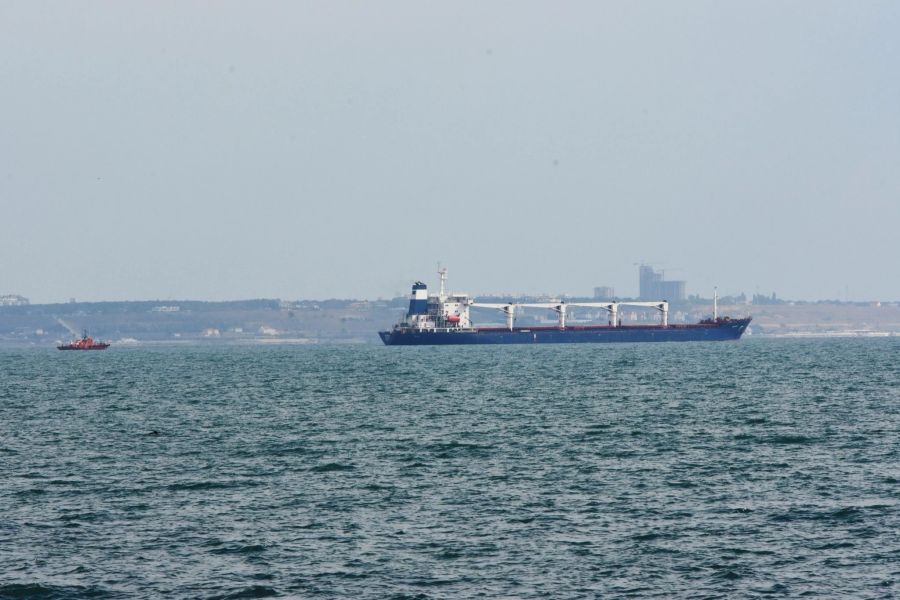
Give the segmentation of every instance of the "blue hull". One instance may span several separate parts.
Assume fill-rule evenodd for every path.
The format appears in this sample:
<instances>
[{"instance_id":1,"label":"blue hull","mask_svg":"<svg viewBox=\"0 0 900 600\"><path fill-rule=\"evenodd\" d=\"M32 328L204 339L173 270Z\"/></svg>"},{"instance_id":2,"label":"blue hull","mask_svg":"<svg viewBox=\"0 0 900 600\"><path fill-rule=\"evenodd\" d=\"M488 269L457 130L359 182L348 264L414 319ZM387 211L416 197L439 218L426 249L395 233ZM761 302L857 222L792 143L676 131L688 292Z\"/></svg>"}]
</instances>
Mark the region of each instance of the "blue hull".
<instances>
[{"instance_id":1,"label":"blue hull","mask_svg":"<svg viewBox=\"0 0 900 600\"><path fill-rule=\"evenodd\" d=\"M570 327L563 330L551 327L506 329L492 328L452 331L443 330L429 331L397 329L378 333L385 345L458 345L493 344L575 343L667 342L722 341L739 339L750 323L751 318L690 325L648 326L596 326Z\"/></svg>"}]
</instances>

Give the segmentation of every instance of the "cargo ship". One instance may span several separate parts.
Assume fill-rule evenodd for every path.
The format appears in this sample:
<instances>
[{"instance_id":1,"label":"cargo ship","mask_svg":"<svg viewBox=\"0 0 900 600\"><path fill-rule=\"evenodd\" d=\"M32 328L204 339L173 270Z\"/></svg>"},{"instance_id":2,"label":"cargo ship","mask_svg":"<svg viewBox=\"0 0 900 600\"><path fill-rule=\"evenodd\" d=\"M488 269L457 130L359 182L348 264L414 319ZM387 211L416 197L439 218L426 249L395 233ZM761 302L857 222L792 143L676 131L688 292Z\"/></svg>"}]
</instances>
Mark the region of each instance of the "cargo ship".
<instances>
[{"instance_id":1,"label":"cargo ship","mask_svg":"<svg viewBox=\"0 0 900 600\"><path fill-rule=\"evenodd\" d=\"M488 344L580 343L657 342L725 341L739 339L748 327L752 317L741 318L719 317L715 298L712 317L693 324L672 324L668 322L669 305L666 300L652 301L556 302L536 303L487 303L477 302L466 294L445 294L446 269L440 269L440 290L438 294L429 296L426 284L418 281L413 284L407 313L391 330L378 332L384 345L463 345ZM551 310L557 314L558 322L554 326L516 327L516 315L524 308ZM505 317L506 327L475 327L470 318L470 308L498 309ZM567 322L567 312L573 308L582 308L605 313L609 319L607 325L573 325ZM658 311L659 324L623 324L620 309L633 307Z\"/></svg>"},{"instance_id":2,"label":"cargo ship","mask_svg":"<svg viewBox=\"0 0 900 600\"><path fill-rule=\"evenodd\" d=\"M110 343L96 340L88 336L87 332L83 330L82 338L74 340L67 344L57 346L58 350L106 350L110 345Z\"/></svg>"}]
</instances>

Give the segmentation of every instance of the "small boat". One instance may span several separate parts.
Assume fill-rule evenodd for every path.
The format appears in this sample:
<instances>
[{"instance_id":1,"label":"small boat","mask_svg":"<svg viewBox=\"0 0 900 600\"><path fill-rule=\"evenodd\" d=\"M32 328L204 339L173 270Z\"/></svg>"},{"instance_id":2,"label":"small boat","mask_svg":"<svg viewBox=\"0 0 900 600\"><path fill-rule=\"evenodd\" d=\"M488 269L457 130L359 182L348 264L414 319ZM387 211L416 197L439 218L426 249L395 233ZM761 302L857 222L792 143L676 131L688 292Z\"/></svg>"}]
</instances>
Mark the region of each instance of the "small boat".
<instances>
[{"instance_id":1,"label":"small boat","mask_svg":"<svg viewBox=\"0 0 900 600\"><path fill-rule=\"evenodd\" d=\"M57 346L58 350L106 350L110 345L110 343L96 340L88 336L87 332L83 331L82 339L77 339L67 344Z\"/></svg>"}]
</instances>

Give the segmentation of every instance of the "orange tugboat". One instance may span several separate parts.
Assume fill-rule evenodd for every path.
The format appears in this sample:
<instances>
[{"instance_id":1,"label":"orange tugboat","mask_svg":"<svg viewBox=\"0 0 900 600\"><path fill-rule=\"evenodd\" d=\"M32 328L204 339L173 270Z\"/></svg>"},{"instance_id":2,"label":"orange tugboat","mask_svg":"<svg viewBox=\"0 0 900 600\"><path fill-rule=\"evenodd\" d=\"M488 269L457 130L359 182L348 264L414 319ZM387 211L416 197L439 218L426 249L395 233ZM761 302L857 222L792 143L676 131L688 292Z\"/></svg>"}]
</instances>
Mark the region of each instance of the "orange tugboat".
<instances>
[{"instance_id":1,"label":"orange tugboat","mask_svg":"<svg viewBox=\"0 0 900 600\"><path fill-rule=\"evenodd\" d=\"M108 342L96 341L92 338L88 336L86 331L83 331L82 339L74 340L68 344L57 346L58 350L106 350L110 345Z\"/></svg>"}]
</instances>

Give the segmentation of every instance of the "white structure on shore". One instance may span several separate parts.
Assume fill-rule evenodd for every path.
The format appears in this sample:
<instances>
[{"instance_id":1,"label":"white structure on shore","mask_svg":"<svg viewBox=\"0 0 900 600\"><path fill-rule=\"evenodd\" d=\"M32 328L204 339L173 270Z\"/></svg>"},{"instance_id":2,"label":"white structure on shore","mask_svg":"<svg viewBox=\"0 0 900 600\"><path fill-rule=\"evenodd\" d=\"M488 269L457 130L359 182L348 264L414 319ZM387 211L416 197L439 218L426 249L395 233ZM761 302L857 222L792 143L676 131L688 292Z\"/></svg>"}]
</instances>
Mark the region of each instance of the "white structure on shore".
<instances>
[{"instance_id":1,"label":"white structure on shore","mask_svg":"<svg viewBox=\"0 0 900 600\"><path fill-rule=\"evenodd\" d=\"M20 295L12 294L6 295L0 295L0 306L19 306L30 305L30 300Z\"/></svg>"}]
</instances>

